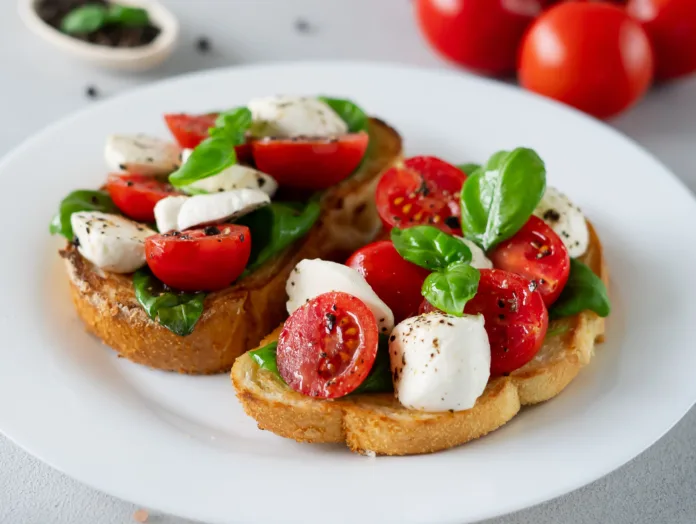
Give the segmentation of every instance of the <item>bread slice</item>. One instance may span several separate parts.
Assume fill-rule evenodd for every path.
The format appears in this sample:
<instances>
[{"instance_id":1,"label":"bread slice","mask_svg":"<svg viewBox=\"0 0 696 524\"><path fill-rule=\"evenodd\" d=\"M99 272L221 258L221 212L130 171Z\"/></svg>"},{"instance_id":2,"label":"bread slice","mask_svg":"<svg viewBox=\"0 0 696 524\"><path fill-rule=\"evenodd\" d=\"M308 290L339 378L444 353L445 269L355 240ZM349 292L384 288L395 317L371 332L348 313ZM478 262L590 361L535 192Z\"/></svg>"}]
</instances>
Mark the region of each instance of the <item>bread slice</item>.
<instances>
[{"instance_id":1,"label":"bread slice","mask_svg":"<svg viewBox=\"0 0 696 524\"><path fill-rule=\"evenodd\" d=\"M551 322L546 340L533 360L508 376L492 379L472 409L457 412L431 413L410 410L400 405L391 394L362 394L331 401L314 399L292 391L273 374L260 368L247 353L239 357L232 368L231 379L246 413L256 420L260 428L300 442L319 443L346 443L351 450L364 454L401 455L429 453L450 448L482 436L502 426L519 412L521 406L545 401L559 394L591 359L596 341L602 341L605 320L588 311L572 317ZM590 246L582 260L607 283L608 275L600 241L590 224ZM278 338L280 327L260 343L265 344Z\"/></svg>"},{"instance_id":2,"label":"bread slice","mask_svg":"<svg viewBox=\"0 0 696 524\"><path fill-rule=\"evenodd\" d=\"M70 246L61 251L69 277L72 299L79 315L89 330L125 358L154 368L192 374L209 374L229 371L236 357L257 345L262 338L285 318L285 284L291 270L299 260L306 258L322 258L342 261L354 250L371 241L379 230L380 224L374 203L374 190L380 174L401 158L402 140L395 130L380 120L370 118L369 127L371 139L366 160L357 173L325 193L322 200L322 215L306 237L232 287L207 295L203 314L191 336L179 337L150 319L135 298L131 276L101 272Z\"/></svg>"}]
</instances>

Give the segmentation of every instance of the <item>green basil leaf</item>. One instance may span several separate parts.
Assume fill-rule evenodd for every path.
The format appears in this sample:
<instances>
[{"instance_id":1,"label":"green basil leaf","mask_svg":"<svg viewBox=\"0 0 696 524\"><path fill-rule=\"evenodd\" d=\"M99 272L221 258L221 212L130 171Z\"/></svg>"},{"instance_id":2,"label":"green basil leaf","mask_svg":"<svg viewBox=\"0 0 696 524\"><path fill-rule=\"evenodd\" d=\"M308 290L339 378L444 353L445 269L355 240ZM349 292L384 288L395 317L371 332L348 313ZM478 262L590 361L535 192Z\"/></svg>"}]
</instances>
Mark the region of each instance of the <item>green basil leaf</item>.
<instances>
[{"instance_id":1,"label":"green basil leaf","mask_svg":"<svg viewBox=\"0 0 696 524\"><path fill-rule=\"evenodd\" d=\"M476 171L482 167L481 165L473 163L467 163L465 164L461 164L456 166L467 175L471 175Z\"/></svg>"},{"instance_id":2,"label":"green basil leaf","mask_svg":"<svg viewBox=\"0 0 696 524\"><path fill-rule=\"evenodd\" d=\"M329 106L338 114L348 127L349 132L354 133L362 131L368 132L368 117L364 111L357 105L350 100L326 97L317 97Z\"/></svg>"},{"instance_id":3,"label":"green basil leaf","mask_svg":"<svg viewBox=\"0 0 696 524\"><path fill-rule=\"evenodd\" d=\"M467 263L471 261L472 255L468 246L460 240L432 226L423 225L404 229L393 228L391 232L391 239L396 249L405 260L430 270L443 269L455 262L462 262Z\"/></svg>"},{"instance_id":4,"label":"green basil leaf","mask_svg":"<svg viewBox=\"0 0 696 524\"><path fill-rule=\"evenodd\" d=\"M276 358L278 341L274 341L267 345L255 350L249 351L250 356L258 365L262 369L269 371L278 377L282 382L277 366L277 362Z\"/></svg>"},{"instance_id":5,"label":"green basil leaf","mask_svg":"<svg viewBox=\"0 0 696 524\"><path fill-rule=\"evenodd\" d=\"M215 127L211 128L209 132L210 136L224 138L228 140L233 147L246 143L246 134L252 123L252 115L250 110L245 107L238 107L219 114L215 122Z\"/></svg>"},{"instance_id":6,"label":"green basil leaf","mask_svg":"<svg viewBox=\"0 0 696 524\"><path fill-rule=\"evenodd\" d=\"M500 152L493 155L484 168L469 176L464 184L461 195L462 215L462 229L466 236L486 250L515 234L529 218L543 196L546 185L546 173L543 161L532 149L518 148L510 152Z\"/></svg>"},{"instance_id":7,"label":"green basil leaf","mask_svg":"<svg viewBox=\"0 0 696 524\"><path fill-rule=\"evenodd\" d=\"M237 159L233 144L227 138L215 137L212 136L202 141L192 152L188 160L169 176L170 183L175 186L183 186L219 173L225 169L235 164Z\"/></svg>"},{"instance_id":8,"label":"green basil leaf","mask_svg":"<svg viewBox=\"0 0 696 524\"><path fill-rule=\"evenodd\" d=\"M549 315L551 319L561 318L571 316L587 310L593 311L602 318L610 315L611 307L606 287L601 279L585 264L575 259L571 259L571 263L569 279L559 297L549 310Z\"/></svg>"},{"instance_id":9,"label":"green basil leaf","mask_svg":"<svg viewBox=\"0 0 696 524\"><path fill-rule=\"evenodd\" d=\"M379 334L379 342L378 351L370 373L366 379L352 392L353 394L368 393L393 392L394 391L390 365L389 348L389 335L383 334Z\"/></svg>"},{"instance_id":10,"label":"green basil leaf","mask_svg":"<svg viewBox=\"0 0 696 524\"><path fill-rule=\"evenodd\" d=\"M149 18L147 10L140 8L116 4L110 4L106 17L107 23L121 25L127 27L143 27L149 25Z\"/></svg>"},{"instance_id":11,"label":"green basil leaf","mask_svg":"<svg viewBox=\"0 0 696 524\"><path fill-rule=\"evenodd\" d=\"M548 338L564 334L571 328L566 324L562 324L554 327L549 326L549 328L546 333L545 338Z\"/></svg>"},{"instance_id":12,"label":"green basil leaf","mask_svg":"<svg viewBox=\"0 0 696 524\"><path fill-rule=\"evenodd\" d=\"M118 208L115 206L108 193L103 191L85 190L77 190L72 192L61 201L58 212L51 221L49 229L51 234L60 234L69 240L72 240L74 235L71 224L70 218L73 213L81 211L99 211L107 213L119 213Z\"/></svg>"},{"instance_id":13,"label":"green basil leaf","mask_svg":"<svg viewBox=\"0 0 696 524\"><path fill-rule=\"evenodd\" d=\"M107 21L107 9L104 5L96 4L86 4L72 10L64 16L61 22L61 30L70 35L90 33L99 29L104 26Z\"/></svg>"},{"instance_id":14,"label":"green basil leaf","mask_svg":"<svg viewBox=\"0 0 696 524\"><path fill-rule=\"evenodd\" d=\"M425 280L422 287L422 294L428 301L432 305L438 309L455 316L463 316L464 305L476 294L480 277L479 271L466 263L457 262L442 270L431 273Z\"/></svg>"},{"instance_id":15,"label":"green basil leaf","mask_svg":"<svg viewBox=\"0 0 696 524\"><path fill-rule=\"evenodd\" d=\"M365 393L393 392L393 384L391 375L389 353L389 339L388 335L380 334L378 352L374 363L369 375L362 384L352 392L352 394ZM278 370L277 365L277 348L278 342L274 341L258 349L249 352L250 357L254 360L259 367L272 373L282 382L285 383Z\"/></svg>"},{"instance_id":16,"label":"green basil leaf","mask_svg":"<svg viewBox=\"0 0 696 524\"><path fill-rule=\"evenodd\" d=\"M236 223L247 226L250 230L252 243L251 255L244 274L252 272L274 256L307 234L319 217L321 210L319 197L311 198L306 204L289 202L273 202L268 205L240 218Z\"/></svg>"},{"instance_id":17,"label":"green basil leaf","mask_svg":"<svg viewBox=\"0 0 696 524\"><path fill-rule=\"evenodd\" d=\"M205 293L188 293L175 291L168 288L152 274L148 267L137 270L133 277L133 283L136 298L145 310L150 318L179 336L186 336L192 333L196 324L201 317L204 307Z\"/></svg>"}]
</instances>

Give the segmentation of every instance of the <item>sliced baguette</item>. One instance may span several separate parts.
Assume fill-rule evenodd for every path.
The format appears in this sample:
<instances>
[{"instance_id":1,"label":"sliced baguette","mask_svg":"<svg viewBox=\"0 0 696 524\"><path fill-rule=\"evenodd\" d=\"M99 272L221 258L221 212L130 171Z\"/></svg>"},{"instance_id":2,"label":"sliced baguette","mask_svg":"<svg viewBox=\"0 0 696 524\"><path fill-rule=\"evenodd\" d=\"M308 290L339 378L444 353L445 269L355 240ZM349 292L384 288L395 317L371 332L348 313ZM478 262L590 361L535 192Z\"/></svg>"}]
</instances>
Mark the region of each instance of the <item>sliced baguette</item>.
<instances>
[{"instance_id":1,"label":"sliced baguette","mask_svg":"<svg viewBox=\"0 0 696 524\"><path fill-rule=\"evenodd\" d=\"M325 193L322 202L322 216L306 237L229 289L209 294L206 299L204 313L190 336L180 337L150 319L135 299L131 276L101 272L70 246L60 252L68 272L72 299L77 311L89 330L125 358L154 368L192 374L209 374L229 371L236 357L256 346L261 339L285 318L285 283L291 270L299 260L306 258L344 259L354 250L373 239L380 226L374 203L374 189L381 173L401 158L402 142L397 132L387 124L377 119L370 119L370 146L366 160L357 173Z\"/></svg>"},{"instance_id":2,"label":"sliced baguette","mask_svg":"<svg viewBox=\"0 0 696 524\"><path fill-rule=\"evenodd\" d=\"M231 379L246 413L256 420L260 428L300 442L319 443L346 443L351 450L361 453L388 455L422 454L448 449L484 435L502 426L519 412L521 406L545 401L559 394L591 359L596 341L600 341L604 333L604 320L588 311L572 317L551 322L548 336L539 352L533 360L509 376L492 379L472 409L457 412L429 413L410 410L400 405L391 394L361 394L333 401L317 400L292 391L273 374L260 368L247 353L239 357L232 368ZM591 245L582 260L607 283L608 275L601 244L594 230L590 224ZM281 328L277 328L260 345L265 345L277 338Z\"/></svg>"}]
</instances>

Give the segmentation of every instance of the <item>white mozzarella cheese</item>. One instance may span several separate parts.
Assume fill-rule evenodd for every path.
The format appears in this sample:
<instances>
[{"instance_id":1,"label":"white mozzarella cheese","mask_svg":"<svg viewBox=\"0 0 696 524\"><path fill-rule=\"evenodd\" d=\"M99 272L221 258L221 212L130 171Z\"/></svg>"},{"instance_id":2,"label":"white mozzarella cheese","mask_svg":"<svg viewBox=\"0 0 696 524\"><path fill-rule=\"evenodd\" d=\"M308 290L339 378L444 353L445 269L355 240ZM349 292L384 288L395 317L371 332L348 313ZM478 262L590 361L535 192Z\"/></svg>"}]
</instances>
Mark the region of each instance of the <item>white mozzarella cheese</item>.
<instances>
[{"instance_id":1,"label":"white mozzarella cheese","mask_svg":"<svg viewBox=\"0 0 696 524\"><path fill-rule=\"evenodd\" d=\"M589 244L589 230L584 216L580 208L573 204L563 193L552 187L547 187L544 196L534 212L535 215L543 220L558 234L566 247L571 258L577 258L585 253Z\"/></svg>"},{"instance_id":2,"label":"white mozzarella cheese","mask_svg":"<svg viewBox=\"0 0 696 524\"><path fill-rule=\"evenodd\" d=\"M105 158L110 171L123 171L145 175L164 175L174 172L180 165L181 149L174 143L150 136L138 134L139 135L112 135L107 138L105 149Z\"/></svg>"},{"instance_id":3,"label":"white mozzarella cheese","mask_svg":"<svg viewBox=\"0 0 696 524\"><path fill-rule=\"evenodd\" d=\"M457 317L441 313L433 313L406 319L396 326L390 337L389 352L395 395L401 404L411 409L435 412L454 410L458 411L472 408L486 387L490 374L491 354L488 336L484 328L484 319L482 315Z\"/></svg>"},{"instance_id":4,"label":"white mozzarella cheese","mask_svg":"<svg viewBox=\"0 0 696 524\"><path fill-rule=\"evenodd\" d=\"M348 127L338 114L326 103L316 98L291 96L270 96L272 97L257 98L250 101L248 107L252 113L252 134L257 137L264 137L269 136L283 138L289 138L298 136L329 137L348 133Z\"/></svg>"},{"instance_id":5,"label":"white mozzarella cheese","mask_svg":"<svg viewBox=\"0 0 696 524\"><path fill-rule=\"evenodd\" d=\"M394 325L394 317L390 308L380 299L360 273L353 269L344 265L333 262L316 259L306 259L299 262L292 271L286 285L286 291L288 295L287 310L290 314L310 300L322 294L334 291L347 293L361 300L368 306L375 316L380 332L385 333L390 332Z\"/></svg>"},{"instance_id":6,"label":"white mozzarella cheese","mask_svg":"<svg viewBox=\"0 0 696 524\"><path fill-rule=\"evenodd\" d=\"M145 265L145 239L156 233L145 226L120 216L94 211L84 211L71 214L71 223L77 242L79 252L88 260L101 269L117 273L130 273Z\"/></svg>"},{"instance_id":7,"label":"white mozzarella cheese","mask_svg":"<svg viewBox=\"0 0 696 524\"><path fill-rule=\"evenodd\" d=\"M478 269L492 269L493 265L492 261L488 258L483 250L471 240L461 237L457 237L469 247L472 255L472 259L470 263L471 266Z\"/></svg>"},{"instance_id":8,"label":"white mozzarella cheese","mask_svg":"<svg viewBox=\"0 0 696 524\"><path fill-rule=\"evenodd\" d=\"M266 193L255 189L237 189L237 190L207 194L196 195L186 199L181 206L178 216L178 229L182 231L195 226L219 223L238 218L270 203L270 198Z\"/></svg>"},{"instance_id":9,"label":"white mozzarella cheese","mask_svg":"<svg viewBox=\"0 0 696 524\"><path fill-rule=\"evenodd\" d=\"M160 233L165 233L179 229L178 228L178 219L180 210L184 203L189 197L185 196L169 196L157 202L154 208L155 222Z\"/></svg>"},{"instance_id":10,"label":"white mozzarella cheese","mask_svg":"<svg viewBox=\"0 0 696 524\"><path fill-rule=\"evenodd\" d=\"M237 189L254 189L262 191L272 197L275 193L278 187L277 182L272 177L253 168L238 164L234 164L217 174L194 182L181 188L185 192L194 194L230 191Z\"/></svg>"}]
</instances>

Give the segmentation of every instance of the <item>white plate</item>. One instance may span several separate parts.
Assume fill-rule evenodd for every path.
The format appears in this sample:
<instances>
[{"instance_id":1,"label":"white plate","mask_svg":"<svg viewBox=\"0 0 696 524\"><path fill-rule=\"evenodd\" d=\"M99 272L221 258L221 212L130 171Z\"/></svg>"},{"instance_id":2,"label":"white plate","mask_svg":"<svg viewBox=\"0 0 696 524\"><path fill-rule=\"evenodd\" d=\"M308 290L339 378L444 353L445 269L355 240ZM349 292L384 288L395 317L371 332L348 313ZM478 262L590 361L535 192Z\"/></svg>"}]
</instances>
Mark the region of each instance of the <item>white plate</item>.
<instances>
[{"instance_id":1,"label":"white plate","mask_svg":"<svg viewBox=\"0 0 696 524\"><path fill-rule=\"evenodd\" d=\"M696 398L694 331L696 308L693 263L696 258L696 203L682 185L656 160L610 128L570 110L507 86L449 72L434 72L374 64L286 64L222 70L175 79L108 101L43 131L0 164L0 178L7 191L0 212L3 227L2 296L0 303L0 430L30 452L60 470L105 492L174 514L215 522L403 522L468 522L526 507L573 490L617 468L657 440L691 407ZM167 136L161 114L176 111L204 111L243 104L253 96L277 93L321 93L349 96L399 129L405 138L407 154L430 153L458 162L483 160L495 150L523 145L535 148L547 163L550 184L566 190L594 222L606 247L614 309L606 339L594 360L559 398L524 412L501 430L466 446L429 456L371 459L351 454L344 447L301 445L258 430L253 420L243 414L227 377L193 378L148 370L121 360L85 333L68 300L66 279L56 253L60 241L48 237L48 223L61 197L74 188L99 186L106 174L101 154L105 135L112 132L149 132Z\"/></svg>"}]
</instances>

